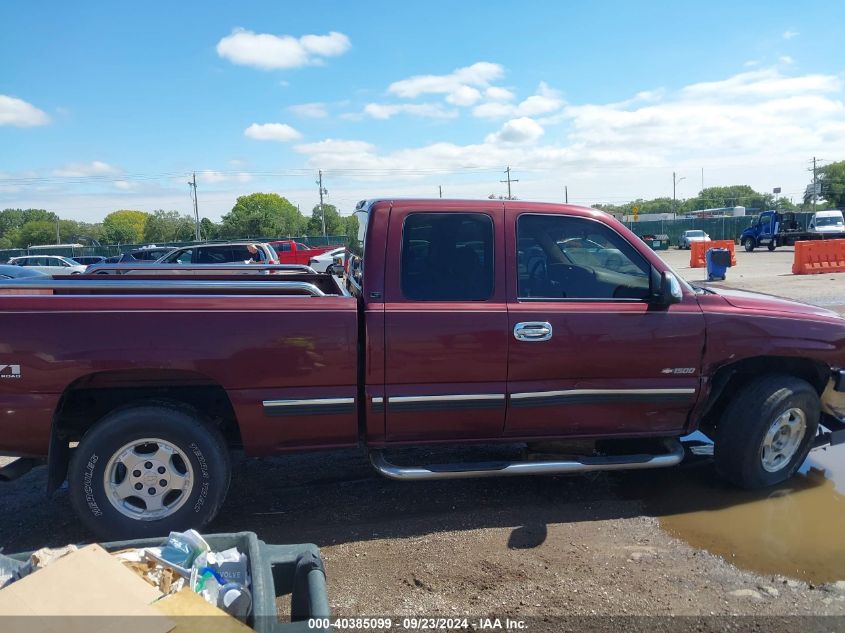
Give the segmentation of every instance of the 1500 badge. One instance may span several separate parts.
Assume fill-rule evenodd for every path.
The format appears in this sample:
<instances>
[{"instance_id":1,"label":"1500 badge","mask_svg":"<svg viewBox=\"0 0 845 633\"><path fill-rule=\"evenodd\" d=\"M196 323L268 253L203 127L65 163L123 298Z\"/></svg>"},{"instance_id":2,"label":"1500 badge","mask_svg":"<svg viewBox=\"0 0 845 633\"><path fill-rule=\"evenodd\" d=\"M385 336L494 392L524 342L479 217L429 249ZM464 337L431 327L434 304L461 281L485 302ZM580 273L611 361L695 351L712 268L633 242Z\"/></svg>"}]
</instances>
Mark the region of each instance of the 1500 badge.
<instances>
[{"instance_id":1,"label":"1500 badge","mask_svg":"<svg viewBox=\"0 0 845 633\"><path fill-rule=\"evenodd\" d=\"M7 364L5 365L0 365L0 379L17 379L21 378L21 365L15 365Z\"/></svg>"},{"instance_id":2,"label":"1500 badge","mask_svg":"<svg viewBox=\"0 0 845 633\"><path fill-rule=\"evenodd\" d=\"M696 370L694 367L689 368L685 367L679 368L665 368L661 370L661 374L672 374L676 375L678 374L685 375L694 374Z\"/></svg>"}]
</instances>

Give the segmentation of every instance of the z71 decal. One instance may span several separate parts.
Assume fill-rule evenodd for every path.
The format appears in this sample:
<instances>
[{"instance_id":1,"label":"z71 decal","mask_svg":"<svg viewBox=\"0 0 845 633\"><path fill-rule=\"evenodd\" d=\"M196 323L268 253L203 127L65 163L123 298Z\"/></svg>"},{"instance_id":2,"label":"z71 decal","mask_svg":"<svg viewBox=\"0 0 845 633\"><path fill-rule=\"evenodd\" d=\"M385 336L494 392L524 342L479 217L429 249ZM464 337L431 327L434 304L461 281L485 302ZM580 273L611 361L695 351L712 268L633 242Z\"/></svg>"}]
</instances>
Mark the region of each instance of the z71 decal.
<instances>
[{"instance_id":1,"label":"z71 decal","mask_svg":"<svg viewBox=\"0 0 845 633\"><path fill-rule=\"evenodd\" d=\"M15 365L7 364L5 365L0 365L0 379L17 379L21 378L21 365Z\"/></svg>"}]
</instances>

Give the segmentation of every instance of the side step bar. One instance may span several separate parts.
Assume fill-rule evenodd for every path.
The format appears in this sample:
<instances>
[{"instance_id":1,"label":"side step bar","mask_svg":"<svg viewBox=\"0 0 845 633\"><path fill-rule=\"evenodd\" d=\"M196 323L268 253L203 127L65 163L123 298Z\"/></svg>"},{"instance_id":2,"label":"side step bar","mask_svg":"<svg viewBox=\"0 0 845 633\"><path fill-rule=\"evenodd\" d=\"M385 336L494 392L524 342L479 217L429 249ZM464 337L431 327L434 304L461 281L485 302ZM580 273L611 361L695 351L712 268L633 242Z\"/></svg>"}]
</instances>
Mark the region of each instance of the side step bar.
<instances>
[{"instance_id":1,"label":"side step bar","mask_svg":"<svg viewBox=\"0 0 845 633\"><path fill-rule=\"evenodd\" d=\"M833 446L845 443L845 421L836 418L828 414L824 414L820 423L820 429L818 434L814 440L813 448L819 448L829 446Z\"/></svg>"},{"instance_id":2,"label":"side step bar","mask_svg":"<svg viewBox=\"0 0 845 633\"><path fill-rule=\"evenodd\" d=\"M10 482L23 476L35 467L44 463L44 459L28 458L17 458L1 468L0 469L0 482Z\"/></svg>"},{"instance_id":3,"label":"side step bar","mask_svg":"<svg viewBox=\"0 0 845 633\"><path fill-rule=\"evenodd\" d=\"M644 469L667 467L677 465L683 460L685 452L681 443L674 439L667 439L663 442L667 452L659 455L642 454L603 456L585 456L575 460L550 461L487 462L400 467L388 462L381 450L370 451L370 460L373 467L381 474L388 478L405 481L526 475L570 474L597 471Z\"/></svg>"}]
</instances>

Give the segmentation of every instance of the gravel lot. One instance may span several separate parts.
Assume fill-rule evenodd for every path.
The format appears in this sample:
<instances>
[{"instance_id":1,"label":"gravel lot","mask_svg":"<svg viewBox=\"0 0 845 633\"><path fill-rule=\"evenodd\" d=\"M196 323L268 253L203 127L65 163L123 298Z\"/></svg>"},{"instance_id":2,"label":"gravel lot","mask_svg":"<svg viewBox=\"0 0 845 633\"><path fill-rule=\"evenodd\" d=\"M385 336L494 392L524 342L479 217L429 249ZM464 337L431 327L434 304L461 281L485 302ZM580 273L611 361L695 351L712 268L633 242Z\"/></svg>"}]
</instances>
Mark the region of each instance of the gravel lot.
<instances>
[{"instance_id":1,"label":"gravel lot","mask_svg":"<svg viewBox=\"0 0 845 633\"><path fill-rule=\"evenodd\" d=\"M743 549L749 542L720 540L709 533L714 523L697 517L720 517L719 512L748 512L717 523L764 517L762 531L773 525L790 534L794 511L772 512L784 498L797 503L813 489L828 495L812 518L814 525L841 521L845 500L820 470L788 487L751 496L730 490L717 481L708 461L694 461L674 470L577 476L401 483L379 478L357 451L239 460L227 504L209 531L255 530L267 542L314 542L321 546L326 565L333 613L347 615L459 615L528 618L529 630L567 629L554 618L582 615L845 615L845 582L845 568L827 565L825 576L801 560L768 569ZM42 467L1 488L0 542L9 552L90 539L73 517L64 490L48 499L43 494L46 472ZM721 285L761 291L811 302L845 312L845 275L791 276L792 248L738 254L738 265ZM688 269L689 252L660 252L689 281L702 281L703 269ZM807 535L823 558L842 560L843 539L817 540ZM845 447L830 450L819 468L845 463ZM766 620L767 630L794 630L794 619ZM588 619L576 627L619 629L607 620ZM652 630L658 624L652 620L638 620L625 626ZM716 620L701 625L701 630L720 630Z\"/></svg>"}]
</instances>

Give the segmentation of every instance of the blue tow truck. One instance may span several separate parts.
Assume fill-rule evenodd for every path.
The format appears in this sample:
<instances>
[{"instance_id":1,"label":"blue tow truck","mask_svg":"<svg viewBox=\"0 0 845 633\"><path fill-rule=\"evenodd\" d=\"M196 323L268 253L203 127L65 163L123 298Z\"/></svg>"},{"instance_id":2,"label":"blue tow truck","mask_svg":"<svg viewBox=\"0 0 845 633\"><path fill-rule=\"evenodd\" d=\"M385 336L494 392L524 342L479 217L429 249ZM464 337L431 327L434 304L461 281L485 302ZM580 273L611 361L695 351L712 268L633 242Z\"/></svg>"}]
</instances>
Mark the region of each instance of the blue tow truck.
<instances>
[{"instance_id":1,"label":"blue tow truck","mask_svg":"<svg viewBox=\"0 0 845 633\"><path fill-rule=\"evenodd\" d=\"M801 229L794 213L790 212L781 213L775 210L769 210L760 213L752 225L742 231L739 240L747 252L751 252L757 247L766 246L769 251L773 251L779 246L792 246L796 241L826 239L845 239L845 232L828 232L806 231Z\"/></svg>"}]
</instances>

